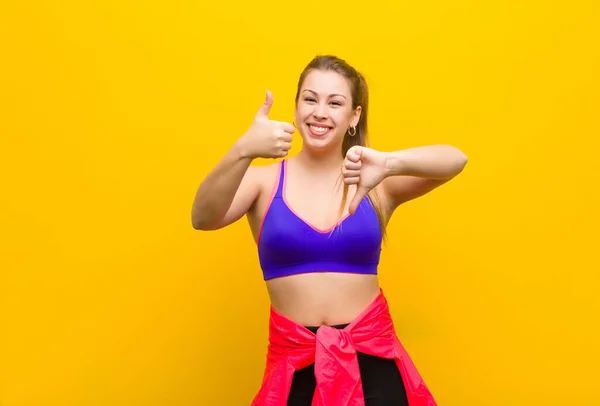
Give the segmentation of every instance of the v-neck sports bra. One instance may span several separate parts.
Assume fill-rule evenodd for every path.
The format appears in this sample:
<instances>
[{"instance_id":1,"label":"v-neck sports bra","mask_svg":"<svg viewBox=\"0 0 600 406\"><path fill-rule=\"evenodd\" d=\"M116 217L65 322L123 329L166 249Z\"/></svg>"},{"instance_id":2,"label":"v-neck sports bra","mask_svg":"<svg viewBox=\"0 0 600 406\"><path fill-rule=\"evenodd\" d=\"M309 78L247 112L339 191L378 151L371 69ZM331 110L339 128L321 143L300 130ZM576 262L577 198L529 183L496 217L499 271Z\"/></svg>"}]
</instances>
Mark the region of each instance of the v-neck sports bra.
<instances>
[{"instance_id":1,"label":"v-neck sports bra","mask_svg":"<svg viewBox=\"0 0 600 406\"><path fill-rule=\"evenodd\" d=\"M347 215L339 222L327 230L318 229L300 217L287 203L284 195L286 162L284 159L281 163L277 188L270 202L259 233L258 242L258 253L264 280L297 274L317 272L330 272L368 274L377 274L381 250L382 234L377 215L370 199L366 197L361 201L354 215Z\"/></svg>"}]
</instances>

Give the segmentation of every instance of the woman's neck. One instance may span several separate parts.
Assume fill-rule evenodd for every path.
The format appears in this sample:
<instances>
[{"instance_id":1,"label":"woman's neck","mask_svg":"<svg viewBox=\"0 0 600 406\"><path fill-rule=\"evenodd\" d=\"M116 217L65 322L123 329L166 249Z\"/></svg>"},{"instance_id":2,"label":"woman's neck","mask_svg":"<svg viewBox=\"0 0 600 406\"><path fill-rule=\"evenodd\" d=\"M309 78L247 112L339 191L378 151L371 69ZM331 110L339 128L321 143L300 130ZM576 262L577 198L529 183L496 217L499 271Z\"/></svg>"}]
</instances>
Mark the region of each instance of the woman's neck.
<instances>
[{"instance_id":1,"label":"woman's neck","mask_svg":"<svg viewBox=\"0 0 600 406\"><path fill-rule=\"evenodd\" d=\"M316 172L329 172L334 171L338 172L341 170L343 163L343 158L340 151L328 151L318 152L307 149L309 148L304 148L296 155L296 160L304 167Z\"/></svg>"}]
</instances>

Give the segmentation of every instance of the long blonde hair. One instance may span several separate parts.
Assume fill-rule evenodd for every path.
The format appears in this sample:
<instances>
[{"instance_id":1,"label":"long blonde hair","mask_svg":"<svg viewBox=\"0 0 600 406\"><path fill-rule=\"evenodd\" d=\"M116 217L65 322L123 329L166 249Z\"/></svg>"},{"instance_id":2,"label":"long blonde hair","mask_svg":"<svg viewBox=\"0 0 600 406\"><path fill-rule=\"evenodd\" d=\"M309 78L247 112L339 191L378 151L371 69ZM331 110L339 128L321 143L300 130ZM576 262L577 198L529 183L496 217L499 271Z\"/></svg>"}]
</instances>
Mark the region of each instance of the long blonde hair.
<instances>
[{"instance_id":1,"label":"long blonde hair","mask_svg":"<svg viewBox=\"0 0 600 406\"><path fill-rule=\"evenodd\" d=\"M344 60L332 55L323 55L321 56L316 56L303 70L298 81L296 97L296 105L298 102L302 85L306 77L310 71L315 70L335 71L345 77L348 81L350 86L352 97L352 106L354 110L360 105L362 110L360 119L356 128L356 132L350 135L347 131L342 143L341 154L344 159L349 149L354 146L369 146L368 131L368 88L364 76ZM376 190L374 188L367 194L376 212L383 237L385 238L387 221L382 201ZM343 212L347 201L349 186L344 183L341 206L339 211L340 217Z\"/></svg>"}]
</instances>

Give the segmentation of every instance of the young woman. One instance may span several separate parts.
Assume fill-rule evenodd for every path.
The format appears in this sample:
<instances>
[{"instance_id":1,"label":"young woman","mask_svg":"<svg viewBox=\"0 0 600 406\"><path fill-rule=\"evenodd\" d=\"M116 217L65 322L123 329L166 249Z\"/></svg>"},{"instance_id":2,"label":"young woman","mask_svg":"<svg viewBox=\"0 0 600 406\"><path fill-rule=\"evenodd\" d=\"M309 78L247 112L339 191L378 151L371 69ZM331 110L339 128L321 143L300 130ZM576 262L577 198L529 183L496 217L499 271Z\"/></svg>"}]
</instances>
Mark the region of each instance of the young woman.
<instances>
[{"instance_id":1,"label":"young woman","mask_svg":"<svg viewBox=\"0 0 600 406\"><path fill-rule=\"evenodd\" d=\"M274 99L270 91L249 128L199 186L192 209L193 228L200 230L216 230L231 224L246 214L258 248L259 258L271 303L267 363L262 385L252 404L256 406L361 405L373 406L388 405L436 405L434 399L397 337L377 275L382 241L388 221L398 205L427 193L452 179L463 170L468 158L459 149L446 145L433 145L388 152L367 148L368 89L363 76L343 60L333 56L318 56L309 63L300 76L297 88L294 125L269 119L268 114ZM302 148L296 156L268 166L250 166L255 158L283 158L287 156L296 127L303 139Z\"/></svg>"}]
</instances>

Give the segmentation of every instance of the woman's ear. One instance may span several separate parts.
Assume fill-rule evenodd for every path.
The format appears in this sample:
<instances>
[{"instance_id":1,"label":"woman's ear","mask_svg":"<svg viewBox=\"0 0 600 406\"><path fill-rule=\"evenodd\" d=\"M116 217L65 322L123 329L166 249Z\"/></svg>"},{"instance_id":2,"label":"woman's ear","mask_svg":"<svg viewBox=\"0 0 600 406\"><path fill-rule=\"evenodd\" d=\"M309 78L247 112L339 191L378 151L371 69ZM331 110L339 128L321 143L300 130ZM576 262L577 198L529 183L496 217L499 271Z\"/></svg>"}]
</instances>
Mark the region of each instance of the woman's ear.
<instances>
[{"instance_id":1,"label":"woman's ear","mask_svg":"<svg viewBox=\"0 0 600 406\"><path fill-rule=\"evenodd\" d=\"M353 112L353 116L351 120L351 126L355 127L356 126L357 126L361 116L362 111L362 107L361 106L357 106L357 107Z\"/></svg>"}]
</instances>

